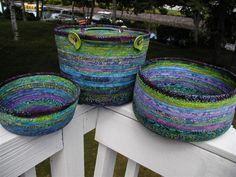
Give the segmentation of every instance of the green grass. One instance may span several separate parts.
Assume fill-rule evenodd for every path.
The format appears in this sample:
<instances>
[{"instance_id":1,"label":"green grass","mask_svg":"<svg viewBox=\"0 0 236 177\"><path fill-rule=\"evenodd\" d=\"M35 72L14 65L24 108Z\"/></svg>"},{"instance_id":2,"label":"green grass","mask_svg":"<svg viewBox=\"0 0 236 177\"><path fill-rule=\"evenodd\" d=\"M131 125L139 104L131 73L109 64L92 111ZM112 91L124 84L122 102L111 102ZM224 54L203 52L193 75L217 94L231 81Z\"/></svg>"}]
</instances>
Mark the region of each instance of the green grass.
<instances>
[{"instance_id":1,"label":"green grass","mask_svg":"<svg viewBox=\"0 0 236 177\"><path fill-rule=\"evenodd\" d=\"M40 72L44 71L59 72L59 67L57 57L57 53L54 38L53 29L55 25L49 23L39 22L18 22L19 27L20 39L18 42L13 41L11 30L10 22L0 17L0 69L1 67L0 82L12 76L25 73L34 72ZM203 61L213 63L212 56L212 51L207 49L197 49L191 48L187 49L181 48L163 46L155 42L151 42L148 54L148 58L154 58L158 56L165 56L186 57ZM85 155L86 177L92 177L94 169L97 149L97 144L94 140L94 131L85 135ZM114 177L120 177L124 174L127 161L125 157L118 155ZM39 177L50 177L50 173L49 160L47 160L37 166L37 173ZM139 177L155 177L160 176L143 167L140 170ZM230 65L231 53L225 51L222 56L222 64L226 65ZM234 125L236 125L235 121Z\"/></svg>"}]
</instances>

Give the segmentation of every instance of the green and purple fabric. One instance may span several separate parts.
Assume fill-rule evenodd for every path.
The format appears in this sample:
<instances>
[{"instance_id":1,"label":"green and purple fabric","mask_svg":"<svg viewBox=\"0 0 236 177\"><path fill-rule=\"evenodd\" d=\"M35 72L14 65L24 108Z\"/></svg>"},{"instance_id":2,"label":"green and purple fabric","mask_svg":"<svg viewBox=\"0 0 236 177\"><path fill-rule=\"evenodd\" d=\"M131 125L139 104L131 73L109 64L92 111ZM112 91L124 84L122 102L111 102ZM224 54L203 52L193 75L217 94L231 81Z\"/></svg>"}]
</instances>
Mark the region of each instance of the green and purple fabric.
<instances>
[{"instance_id":1,"label":"green and purple fabric","mask_svg":"<svg viewBox=\"0 0 236 177\"><path fill-rule=\"evenodd\" d=\"M16 134L28 136L35 136L48 134L58 130L62 128L70 122L73 117L75 109L76 108L80 91L78 87L71 81L59 75L51 73L36 73L32 74L24 75L12 78L4 82L0 86L0 122L3 127L9 131Z\"/></svg>"},{"instance_id":2,"label":"green and purple fabric","mask_svg":"<svg viewBox=\"0 0 236 177\"><path fill-rule=\"evenodd\" d=\"M142 64L144 64L149 43L149 33L145 31L130 29L120 29L120 27L110 26L88 26L84 27L76 26L62 26L55 29L55 37L58 50L59 63L62 74L71 79L79 85L81 89L80 103L83 103L93 105L120 105L131 101L132 99L134 85L136 74Z\"/></svg>"},{"instance_id":3,"label":"green and purple fabric","mask_svg":"<svg viewBox=\"0 0 236 177\"><path fill-rule=\"evenodd\" d=\"M183 59L167 58L159 58L142 67L141 71L137 74L137 78L134 91L133 109L137 119L149 129L165 137L183 141L202 141L212 139L226 132L230 127L234 117L236 102L236 77L234 74L227 70L206 64Z\"/></svg>"}]
</instances>

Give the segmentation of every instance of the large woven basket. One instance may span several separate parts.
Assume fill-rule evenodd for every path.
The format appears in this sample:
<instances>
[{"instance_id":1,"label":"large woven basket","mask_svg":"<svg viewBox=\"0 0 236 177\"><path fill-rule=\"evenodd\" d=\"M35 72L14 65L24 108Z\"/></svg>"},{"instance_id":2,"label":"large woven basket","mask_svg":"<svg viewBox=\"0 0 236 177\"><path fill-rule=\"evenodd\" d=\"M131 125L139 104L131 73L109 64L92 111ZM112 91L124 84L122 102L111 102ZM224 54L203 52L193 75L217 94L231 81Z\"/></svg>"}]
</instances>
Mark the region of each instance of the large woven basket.
<instances>
[{"instance_id":1,"label":"large woven basket","mask_svg":"<svg viewBox=\"0 0 236 177\"><path fill-rule=\"evenodd\" d=\"M78 101L78 97L80 92L78 87L69 80L59 75L51 73L38 73L32 74L24 75L12 78L6 81L0 85L0 122L5 129L16 134L28 136L35 136L48 134L60 129L69 123L72 118Z\"/></svg>"},{"instance_id":2,"label":"large woven basket","mask_svg":"<svg viewBox=\"0 0 236 177\"><path fill-rule=\"evenodd\" d=\"M149 129L165 137L185 141L202 141L212 139L222 134L230 128L234 117L236 102L236 76L232 73L224 69L202 63L182 59L168 58L161 58L144 66L138 74L135 86L134 93L133 108L137 119Z\"/></svg>"},{"instance_id":3,"label":"large woven basket","mask_svg":"<svg viewBox=\"0 0 236 177\"><path fill-rule=\"evenodd\" d=\"M70 78L78 84L81 88L80 103L83 103L93 105L120 105L131 101L132 99L134 85L136 73L138 72L139 68L145 61L147 51L149 43L149 33L145 31L130 29L121 29L120 27L110 26L88 26L84 27L76 26L62 26L55 29L55 36L58 52L60 67L62 74Z\"/></svg>"}]
</instances>

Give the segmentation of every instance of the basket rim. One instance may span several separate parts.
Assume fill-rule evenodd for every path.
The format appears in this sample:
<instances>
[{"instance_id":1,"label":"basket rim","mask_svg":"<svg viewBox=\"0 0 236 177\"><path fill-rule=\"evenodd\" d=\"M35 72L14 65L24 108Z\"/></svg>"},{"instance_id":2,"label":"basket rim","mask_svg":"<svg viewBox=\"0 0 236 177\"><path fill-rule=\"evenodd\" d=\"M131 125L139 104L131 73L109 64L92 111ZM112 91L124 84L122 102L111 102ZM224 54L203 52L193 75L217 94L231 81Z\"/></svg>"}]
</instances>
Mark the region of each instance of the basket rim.
<instances>
[{"instance_id":1,"label":"basket rim","mask_svg":"<svg viewBox=\"0 0 236 177\"><path fill-rule=\"evenodd\" d=\"M15 76L11 77L4 81L0 83L0 88L9 83L18 79L33 76L44 75L57 76L65 79L70 82L77 88L77 92L75 97L70 101L66 103L61 106L59 106L49 109L46 111L34 113L26 112L20 112L8 109L9 108L4 108L0 107L0 112L1 112L12 115L12 116L16 116L20 118L36 118L42 116L48 115L64 110L69 107L77 101L80 95L81 91L77 84L71 80L59 73L51 72L37 72L33 73L28 73Z\"/></svg>"},{"instance_id":2,"label":"basket rim","mask_svg":"<svg viewBox=\"0 0 236 177\"><path fill-rule=\"evenodd\" d=\"M104 36L90 35L86 35L81 33L77 33L81 39L97 41L104 41L121 42L129 42L134 41L137 36L108 36L102 37ZM63 29L72 28L84 28L84 29L88 28L97 27L112 28L117 29L121 29L121 27L113 25L62 25L64 26L59 26L55 28L54 29L54 33L57 35L66 36L70 33L68 32L62 31ZM150 32L146 30L133 28L125 28L125 30L128 30L138 32L143 32L144 34L142 35L145 39L150 37Z\"/></svg>"},{"instance_id":3,"label":"basket rim","mask_svg":"<svg viewBox=\"0 0 236 177\"><path fill-rule=\"evenodd\" d=\"M207 63L189 59L188 58L170 57L157 57L146 62L145 65L142 66L138 73L138 75L143 82L152 89L163 94L171 97L188 101L199 102L197 101L204 102L214 102L219 101L230 98L236 95L236 88L232 89L229 93L225 93L216 95L189 95L187 94L174 92L170 90L166 90L157 86L153 84L146 78L142 75L142 69L143 69L147 66L155 63L159 61L169 60L170 61L179 61L186 62L187 64L190 62L196 64L200 66L203 66L211 68L218 70L227 74L231 79L236 80L236 75L232 72L224 68L212 65Z\"/></svg>"}]
</instances>

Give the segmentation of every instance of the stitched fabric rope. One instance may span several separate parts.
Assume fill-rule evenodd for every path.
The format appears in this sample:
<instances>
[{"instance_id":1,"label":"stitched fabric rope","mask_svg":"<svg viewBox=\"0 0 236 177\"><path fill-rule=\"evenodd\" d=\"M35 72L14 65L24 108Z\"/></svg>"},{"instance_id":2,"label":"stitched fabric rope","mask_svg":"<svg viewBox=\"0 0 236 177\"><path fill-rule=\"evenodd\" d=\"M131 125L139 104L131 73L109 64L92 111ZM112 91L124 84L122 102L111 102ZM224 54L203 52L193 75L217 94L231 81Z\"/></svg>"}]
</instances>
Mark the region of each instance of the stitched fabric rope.
<instances>
[{"instance_id":1,"label":"stitched fabric rope","mask_svg":"<svg viewBox=\"0 0 236 177\"><path fill-rule=\"evenodd\" d=\"M51 74L37 73L35 74L24 75L17 77L13 78L1 84L0 91L0 122L5 129L16 134L28 136L35 136L48 134L60 129L67 125L72 118L78 101L79 92L79 88L69 80L56 74Z\"/></svg>"},{"instance_id":2,"label":"stitched fabric rope","mask_svg":"<svg viewBox=\"0 0 236 177\"><path fill-rule=\"evenodd\" d=\"M85 27L73 26L63 26L55 29L55 37L58 50L58 54L61 72L65 76L71 79L79 85L81 89L80 103L83 103L93 105L120 105L131 101L135 79L135 76L140 66L144 63L149 43L149 33L143 31L139 31L131 29L120 29L119 27L111 26L89 26ZM81 38L81 45L79 49L77 49L69 42L67 37L70 32L74 32ZM141 44L138 44L140 48L134 48L134 41L139 36L141 36Z\"/></svg>"},{"instance_id":3,"label":"stitched fabric rope","mask_svg":"<svg viewBox=\"0 0 236 177\"><path fill-rule=\"evenodd\" d=\"M232 123L234 117L236 102L235 90L236 86L236 76L232 73L224 69L205 64L187 60L170 58L160 58L144 66L138 74L134 91L133 110L138 120L147 128L165 137L183 141L202 141L212 139L222 134L228 130Z\"/></svg>"}]
</instances>

